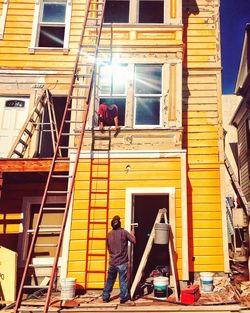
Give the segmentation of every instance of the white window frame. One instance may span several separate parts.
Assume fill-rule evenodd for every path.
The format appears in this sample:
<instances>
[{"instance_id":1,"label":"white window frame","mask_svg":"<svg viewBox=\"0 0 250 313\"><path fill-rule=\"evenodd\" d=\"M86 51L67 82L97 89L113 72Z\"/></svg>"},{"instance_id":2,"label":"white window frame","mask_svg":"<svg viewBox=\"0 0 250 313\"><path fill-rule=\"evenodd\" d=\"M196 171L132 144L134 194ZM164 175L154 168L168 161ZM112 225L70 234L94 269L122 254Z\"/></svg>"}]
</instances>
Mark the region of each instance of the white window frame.
<instances>
[{"instance_id":1,"label":"white window frame","mask_svg":"<svg viewBox=\"0 0 250 313\"><path fill-rule=\"evenodd\" d=\"M18 237L18 267L22 267L25 265L28 252L28 232L31 216L31 211L32 205L39 204L41 203L42 197L25 197L23 198L22 207L22 222L20 225L20 229ZM33 258L32 260L33 264L45 265L49 265L47 266L53 265L54 259L53 257L49 257L45 258ZM47 203L54 204L61 203L65 203L66 199L64 196L49 196L47 199ZM58 265L60 266L61 265L62 257L59 257Z\"/></svg>"},{"instance_id":2,"label":"white window frame","mask_svg":"<svg viewBox=\"0 0 250 313\"><path fill-rule=\"evenodd\" d=\"M4 0L2 6L2 10L0 18L0 39L3 39L4 34L5 26L7 15L8 8L9 2L9 0Z\"/></svg>"},{"instance_id":3,"label":"white window frame","mask_svg":"<svg viewBox=\"0 0 250 313\"><path fill-rule=\"evenodd\" d=\"M134 92L134 103L133 122L133 127L134 129L143 128L143 129L148 128L162 128L162 105L163 85L163 64L145 63L147 64L135 64L134 81L134 87L135 85ZM160 67L161 65L161 94L137 94L136 91L136 66L139 66L142 65L146 67L149 66L156 65ZM157 125L153 124L147 125L149 124L140 125L136 125L136 112L137 102L137 98L141 98L150 98L152 97L159 98L160 105L159 112L159 124Z\"/></svg>"},{"instance_id":4,"label":"white window frame","mask_svg":"<svg viewBox=\"0 0 250 313\"><path fill-rule=\"evenodd\" d=\"M69 42L70 28L71 20L72 8L72 4L71 0L36 0L35 4L34 21L33 19L32 33L30 45L29 50L30 53L35 53L35 51L44 50L56 50L63 51L64 54L68 53L69 49ZM58 47L38 47L38 39L40 31L40 17L42 13L43 7L43 3L45 2L57 2L59 3L66 2L65 23L64 43L62 48Z\"/></svg>"}]
</instances>

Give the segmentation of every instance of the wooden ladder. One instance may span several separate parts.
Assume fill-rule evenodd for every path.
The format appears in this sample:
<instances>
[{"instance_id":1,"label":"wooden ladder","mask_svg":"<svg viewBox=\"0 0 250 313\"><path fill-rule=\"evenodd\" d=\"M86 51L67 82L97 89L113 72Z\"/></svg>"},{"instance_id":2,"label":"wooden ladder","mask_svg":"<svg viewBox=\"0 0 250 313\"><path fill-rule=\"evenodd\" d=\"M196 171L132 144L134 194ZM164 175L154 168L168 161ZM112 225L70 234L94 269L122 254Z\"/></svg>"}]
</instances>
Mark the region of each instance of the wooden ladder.
<instances>
[{"instance_id":1,"label":"wooden ladder","mask_svg":"<svg viewBox=\"0 0 250 313\"><path fill-rule=\"evenodd\" d=\"M167 217L167 211L165 208L161 209L160 209L158 213L153 226L146 246L143 254L138 268L133 282L130 290L131 298L133 299L137 287L140 282L144 270L151 250L152 248L155 236L155 225L156 223L160 223L161 219L163 218L166 224L168 224ZM171 270L173 277L174 284L174 288L176 300L177 302L179 299L179 287L178 280L177 263L174 245L173 235L170 226L169 237L169 250L170 262Z\"/></svg>"},{"instance_id":2,"label":"wooden ladder","mask_svg":"<svg viewBox=\"0 0 250 313\"><path fill-rule=\"evenodd\" d=\"M55 153L56 148L56 144L58 140L58 131L54 109L52 96L49 90L45 89L42 94L42 95L37 98L36 103L33 109L27 118L15 141L12 146L8 154L7 158L23 158L31 142L32 137L39 126L44 126L45 123L42 122L42 115L45 110L46 106L48 110L49 120L48 127L49 125L49 130L48 130L51 134L53 148Z\"/></svg>"},{"instance_id":3,"label":"wooden ladder","mask_svg":"<svg viewBox=\"0 0 250 313\"><path fill-rule=\"evenodd\" d=\"M109 130L108 135L105 134L101 135L97 135L93 132L92 152L93 154L91 159L90 170L89 204L88 216L87 233L86 259L85 268L85 289L89 288L89 282L91 282L91 275L97 275L101 276L101 280L105 282L106 280L107 258L108 258L106 246L106 240L108 231L109 209L110 187L110 157L111 135L111 130ZM104 263L96 270L90 268L90 263L99 260L104 260ZM96 244L98 244L99 250L96 251Z\"/></svg>"},{"instance_id":4,"label":"wooden ladder","mask_svg":"<svg viewBox=\"0 0 250 313\"><path fill-rule=\"evenodd\" d=\"M42 223L43 213L50 210L63 210L63 219L59 229L55 229L54 225L46 225L46 230L58 231L59 235L55 254L53 264L51 268L51 274L49 283L47 287L47 292L43 312L48 312L52 290L55 286L58 268L58 261L63 240L66 223L71 202L77 168L83 141L89 109L96 63L99 47L104 15L104 12L106 0L101 1L93 0L89 0L86 6L85 16L78 50L77 53L71 81L58 137L58 140L45 187L37 219L37 223L35 228L31 233L31 241L24 269L14 310L15 313L22 310L21 305L23 294L25 289L31 287L27 283L28 277L28 269L36 267L32 263L32 259L38 235L42 232L44 228ZM58 196L65 195L66 202L64 207L52 208L48 201L49 195ZM55 169L56 163L66 162L70 168L70 173L58 173ZM70 158L62 159L59 154L60 149L66 150L71 153ZM60 182L63 187L58 190L54 186ZM69 145L63 145L65 137L69 139ZM70 125L70 131L66 133L65 129L67 125ZM33 290L41 286L32 286ZM66 179L69 184L64 184Z\"/></svg>"},{"instance_id":5,"label":"wooden ladder","mask_svg":"<svg viewBox=\"0 0 250 313\"><path fill-rule=\"evenodd\" d=\"M235 192L240 199L241 201L241 203L244 209L246 214L249 216L250 214L250 208L248 203L245 197L241 187L233 170L229 161L229 160L225 154L224 161L225 165L231 180L231 182Z\"/></svg>"}]
</instances>

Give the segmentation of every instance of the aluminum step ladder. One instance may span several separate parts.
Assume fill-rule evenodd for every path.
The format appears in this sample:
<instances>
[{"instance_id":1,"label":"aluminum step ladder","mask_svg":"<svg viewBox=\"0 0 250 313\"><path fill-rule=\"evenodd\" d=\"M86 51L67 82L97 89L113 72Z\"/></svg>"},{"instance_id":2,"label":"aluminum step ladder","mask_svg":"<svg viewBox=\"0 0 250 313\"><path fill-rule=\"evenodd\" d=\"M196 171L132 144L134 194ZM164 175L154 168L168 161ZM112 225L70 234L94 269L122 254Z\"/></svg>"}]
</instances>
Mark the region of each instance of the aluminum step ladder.
<instances>
[{"instance_id":1,"label":"aluminum step ladder","mask_svg":"<svg viewBox=\"0 0 250 313\"><path fill-rule=\"evenodd\" d=\"M47 287L47 292L43 312L47 313L49 308L52 291L55 285L58 269L58 261L62 244L67 219L72 197L78 163L82 147L90 104L92 90L97 57L98 55L100 41L103 22L105 5L106 1L102 1L90 0L86 6L85 16L83 26L76 58L63 116L58 137L58 140L48 176L37 219L37 223L35 228L32 232L32 237L24 269L14 310L15 313L22 310L21 305L23 295L25 288L29 288L29 283L27 286L28 274L28 269L35 266L32 263L33 252L36 246L37 237L43 228L42 223L43 213L47 210L52 210L51 206L47 200L49 195L57 196L65 195L66 201L64 208L53 208L54 209L63 210L63 219L59 229L54 229L54 225L46 225L46 230L54 231L58 231L59 235L55 254L53 264L51 268L51 274L49 283ZM65 162L70 166L70 174L58 173L55 170L56 163ZM61 158L59 153L60 149L67 149L68 152L72 152L71 157L66 159ZM55 190L55 183L63 182L66 180L69 182L60 190ZM69 146L63 146L62 143L66 136L69 140ZM70 124L70 131L66 132L64 126ZM32 288L39 288L39 285Z\"/></svg>"},{"instance_id":2,"label":"aluminum step ladder","mask_svg":"<svg viewBox=\"0 0 250 313\"><path fill-rule=\"evenodd\" d=\"M41 95L37 98L36 103L33 109L27 118L15 141L12 146L8 154L7 158L24 158L27 150L31 142L33 136L35 132L39 130L39 127L44 127L46 124L42 121L43 117L43 114L46 108L48 109L49 122L47 123L48 127L47 131L51 133L52 145L53 145L54 153L56 148L56 144L58 140L58 131L53 102L52 96L49 90L45 89Z\"/></svg>"},{"instance_id":3,"label":"aluminum step ladder","mask_svg":"<svg viewBox=\"0 0 250 313\"><path fill-rule=\"evenodd\" d=\"M225 154L224 161L225 165L231 180L231 182L235 192L240 199L242 205L245 211L248 216L250 215L250 208L248 203L245 197L241 187L234 172L227 156Z\"/></svg>"}]
</instances>

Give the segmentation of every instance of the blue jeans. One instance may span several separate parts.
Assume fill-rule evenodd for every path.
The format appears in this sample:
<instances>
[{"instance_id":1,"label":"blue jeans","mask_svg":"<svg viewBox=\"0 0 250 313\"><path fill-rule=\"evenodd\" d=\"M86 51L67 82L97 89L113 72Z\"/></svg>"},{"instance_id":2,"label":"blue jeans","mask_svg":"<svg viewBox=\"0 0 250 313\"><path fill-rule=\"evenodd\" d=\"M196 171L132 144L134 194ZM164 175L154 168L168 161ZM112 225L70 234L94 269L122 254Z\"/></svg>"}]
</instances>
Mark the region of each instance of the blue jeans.
<instances>
[{"instance_id":1,"label":"blue jeans","mask_svg":"<svg viewBox=\"0 0 250 313\"><path fill-rule=\"evenodd\" d=\"M125 302L129 299L128 286L127 275L128 265L129 264L125 263L124 264L117 266L109 265L108 274L107 280L102 295L103 301L108 302L110 299L110 295L113 289L113 287L117 277L117 273L119 273L119 278L120 294L120 298L121 302Z\"/></svg>"}]
</instances>

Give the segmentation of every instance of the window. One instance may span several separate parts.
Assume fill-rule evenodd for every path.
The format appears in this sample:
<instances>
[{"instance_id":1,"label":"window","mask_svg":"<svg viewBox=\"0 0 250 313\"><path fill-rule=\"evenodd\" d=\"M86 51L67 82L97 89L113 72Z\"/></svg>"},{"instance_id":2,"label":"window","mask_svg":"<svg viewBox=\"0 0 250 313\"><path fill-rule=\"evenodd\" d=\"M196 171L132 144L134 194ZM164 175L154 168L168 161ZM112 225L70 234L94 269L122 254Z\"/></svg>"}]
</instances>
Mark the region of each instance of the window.
<instances>
[{"instance_id":1,"label":"window","mask_svg":"<svg viewBox=\"0 0 250 313\"><path fill-rule=\"evenodd\" d=\"M134 122L135 126L157 126L161 124L160 120L161 104L162 82L162 65L136 65L135 70L135 115Z\"/></svg>"},{"instance_id":2,"label":"window","mask_svg":"<svg viewBox=\"0 0 250 313\"><path fill-rule=\"evenodd\" d=\"M129 21L129 1L127 0L107 0L105 8L104 23L128 23Z\"/></svg>"},{"instance_id":3,"label":"window","mask_svg":"<svg viewBox=\"0 0 250 313\"><path fill-rule=\"evenodd\" d=\"M156 1L158 0L139 0L139 23L164 23L164 0Z\"/></svg>"},{"instance_id":4,"label":"window","mask_svg":"<svg viewBox=\"0 0 250 313\"><path fill-rule=\"evenodd\" d=\"M100 66L100 81L99 85L100 91L99 98L101 103L105 102L107 105L112 104L116 104L118 107L118 118L120 126L124 126L125 122L126 93L127 83L128 70L127 65L111 65L107 66Z\"/></svg>"},{"instance_id":5,"label":"window","mask_svg":"<svg viewBox=\"0 0 250 313\"><path fill-rule=\"evenodd\" d=\"M6 1L1 1L0 4L0 39L3 39L4 32L5 26L7 15L7 13L9 2L8 0L4 0Z\"/></svg>"},{"instance_id":6,"label":"window","mask_svg":"<svg viewBox=\"0 0 250 313\"><path fill-rule=\"evenodd\" d=\"M40 17L39 27L39 31L38 46L41 47L57 47L62 48L64 43L65 26L65 22L66 2L59 3L53 2L43 2L43 8L42 13Z\"/></svg>"},{"instance_id":7,"label":"window","mask_svg":"<svg viewBox=\"0 0 250 313\"><path fill-rule=\"evenodd\" d=\"M34 52L38 48L46 48L50 49L54 48L64 49L68 49L69 37L70 24L71 12L71 4L69 0L45 0L41 1L38 1L36 5L35 10L32 33L31 44L29 48L30 52Z\"/></svg>"}]
</instances>

